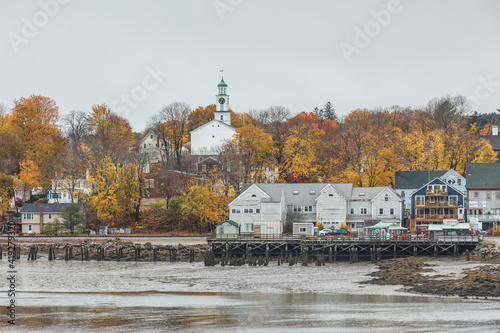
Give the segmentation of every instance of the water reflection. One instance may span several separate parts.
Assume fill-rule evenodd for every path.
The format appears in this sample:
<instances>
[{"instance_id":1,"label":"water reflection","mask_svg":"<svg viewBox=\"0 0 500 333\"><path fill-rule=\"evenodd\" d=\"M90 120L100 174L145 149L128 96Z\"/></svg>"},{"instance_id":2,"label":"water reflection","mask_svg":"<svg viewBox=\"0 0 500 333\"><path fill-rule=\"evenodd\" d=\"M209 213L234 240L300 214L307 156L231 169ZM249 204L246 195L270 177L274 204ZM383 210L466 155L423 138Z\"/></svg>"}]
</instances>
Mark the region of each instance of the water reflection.
<instances>
[{"instance_id":1,"label":"water reflection","mask_svg":"<svg viewBox=\"0 0 500 333\"><path fill-rule=\"evenodd\" d=\"M464 332L480 330L484 332L497 332L500 325L500 302L413 296L369 295L326 295L314 293L290 294L233 293L229 294L203 293L152 293L21 293L19 299L22 305L18 310L19 325L16 331L37 332L151 332L164 331L187 332L242 332L246 331L279 332L329 332L334 331L355 332L447 331ZM5 316L6 310L2 307L0 311Z\"/></svg>"}]
</instances>

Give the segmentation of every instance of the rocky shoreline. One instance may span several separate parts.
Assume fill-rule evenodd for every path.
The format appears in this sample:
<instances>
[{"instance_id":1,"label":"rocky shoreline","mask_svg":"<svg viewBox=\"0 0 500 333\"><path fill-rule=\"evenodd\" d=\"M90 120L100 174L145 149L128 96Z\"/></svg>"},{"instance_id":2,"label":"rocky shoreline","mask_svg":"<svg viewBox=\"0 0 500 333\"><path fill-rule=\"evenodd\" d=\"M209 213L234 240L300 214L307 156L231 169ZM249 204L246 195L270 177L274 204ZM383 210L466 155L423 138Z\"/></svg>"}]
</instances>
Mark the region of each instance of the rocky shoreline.
<instances>
[{"instance_id":1,"label":"rocky shoreline","mask_svg":"<svg viewBox=\"0 0 500 333\"><path fill-rule=\"evenodd\" d=\"M405 291L416 293L437 295L444 296L457 296L466 298L471 297L500 298L500 265L496 264L486 264L470 269L466 269L462 272L454 272L465 276L458 278L452 274L440 274L434 269L437 266L435 257L410 257L408 258L403 258L384 260L378 264L379 270L368 275L374 278L363 283L382 285L403 285ZM463 256L460 260L467 262ZM453 260L448 257L442 260ZM475 261L478 263L485 263L480 261Z\"/></svg>"}]
</instances>

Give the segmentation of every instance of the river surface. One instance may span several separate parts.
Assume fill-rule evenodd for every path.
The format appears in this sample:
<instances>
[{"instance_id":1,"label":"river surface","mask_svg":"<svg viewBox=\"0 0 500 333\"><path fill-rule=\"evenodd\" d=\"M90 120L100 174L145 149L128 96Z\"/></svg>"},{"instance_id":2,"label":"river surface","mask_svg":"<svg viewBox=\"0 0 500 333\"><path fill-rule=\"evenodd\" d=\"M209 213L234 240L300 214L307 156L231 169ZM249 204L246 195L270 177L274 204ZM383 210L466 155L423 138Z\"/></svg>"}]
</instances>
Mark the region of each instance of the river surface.
<instances>
[{"instance_id":1,"label":"river surface","mask_svg":"<svg viewBox=\"0 0 500 333\"><path fill-rule=\"evenodd\" d=\"M314 293L295 294L223 293L122 293L24 293L17 297L22 306L18 308L16 330L9 329L1 331L34 332L311 332L478 332L500 332L500 302L491 301L412 296L318 294Z\"/></svg>"},{"instance_id":2,"label":"river surface","mask_svg":"<svg viewBox=\"0 0 500 333\"><path fill-rule=\"evenodd\" d=\"M16 327L7 324L8 288L6 259L0 261L5 274L0 275L0 332L311 332L500 332L500 301L488 299L467 299L409 294L400 286L381 286L362 283L371 278L369 274L377 269L376 265L365 263L354 264L340 263L320 267L278 265L274 263L264 267L204 267L202 263L177 263L48 261L44 258L33 262L23 260L16 262ZM452 259L433 263L436 272L450 276L460 276L462 270L474 267L475 263Z\"/></svg>"}]
</instances>

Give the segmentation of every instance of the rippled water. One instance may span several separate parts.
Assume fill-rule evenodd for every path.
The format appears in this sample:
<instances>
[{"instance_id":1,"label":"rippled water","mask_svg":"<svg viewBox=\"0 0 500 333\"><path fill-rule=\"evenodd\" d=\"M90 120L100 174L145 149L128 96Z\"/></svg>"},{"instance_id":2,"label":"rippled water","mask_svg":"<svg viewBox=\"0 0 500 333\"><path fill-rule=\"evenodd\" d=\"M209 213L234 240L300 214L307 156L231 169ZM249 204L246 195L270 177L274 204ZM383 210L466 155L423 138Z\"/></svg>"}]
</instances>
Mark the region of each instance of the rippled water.
<instances>
[{"instance_id":1,"label":"rippled water","mask_svg":"<svg viewBox=\"0 0 500 333\"><path fill-rule=\"evenodd\" d=\"M356 295L306 293L294 294L226 293L136 293L130 292L108 293L51 293L21 293L17 299L22 306L18 308L18 324L15 331L32 332L238 332L329 332L333 331L350 332L499 332L500 324L500 302L496 301L411 296ZM3 306L0 312L6 319L6 311ZM2 332L6 326L2 321ZM0 298L5 305L5 298Z\"/></svg>"}]
</instances>

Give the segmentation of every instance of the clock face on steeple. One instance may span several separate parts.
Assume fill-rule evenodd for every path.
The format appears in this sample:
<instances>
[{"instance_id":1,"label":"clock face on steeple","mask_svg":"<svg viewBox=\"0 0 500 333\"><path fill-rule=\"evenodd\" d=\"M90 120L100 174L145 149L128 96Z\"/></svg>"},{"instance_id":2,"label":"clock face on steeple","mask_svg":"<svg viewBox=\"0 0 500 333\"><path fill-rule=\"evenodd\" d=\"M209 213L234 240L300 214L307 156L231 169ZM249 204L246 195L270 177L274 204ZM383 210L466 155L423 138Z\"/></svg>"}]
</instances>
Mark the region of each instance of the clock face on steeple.
<instances>
[{"instance_id":1,"label":"clock face on steeple","mask_svg":"<svg viewBox=\"0 0 500 333\"><path fill-rule=\"evenodd\" d=\"M221 97L222 98L218 98L220 99L218 100L220 104L224 104L225 103L225 99Z\"/></svg>"}]
</instances>

